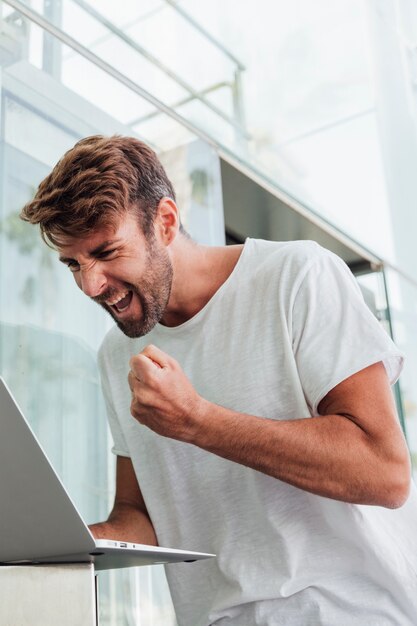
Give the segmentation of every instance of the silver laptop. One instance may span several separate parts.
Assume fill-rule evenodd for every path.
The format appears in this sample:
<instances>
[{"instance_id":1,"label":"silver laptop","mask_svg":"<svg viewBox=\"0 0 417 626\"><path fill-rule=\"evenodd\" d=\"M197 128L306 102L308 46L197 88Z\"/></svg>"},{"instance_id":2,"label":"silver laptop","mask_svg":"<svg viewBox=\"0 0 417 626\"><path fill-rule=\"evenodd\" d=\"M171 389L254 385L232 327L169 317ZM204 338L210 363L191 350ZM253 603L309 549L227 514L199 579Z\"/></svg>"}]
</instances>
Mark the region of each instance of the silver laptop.
<instances>
[{"instance_id":1,"label":"silver laptop","mask_svg":"<svg viewBox=\"0 0 417 626\"><path fill-rule=\"evenodd\" d=\"M41 563L92 562L97 570L146 565L160 563L190 562L215 556L211 554L129 543L116 540L95 540L67 493L14 399L4 380L0 376L0 563Z\"/></svg>"}]
</instances>

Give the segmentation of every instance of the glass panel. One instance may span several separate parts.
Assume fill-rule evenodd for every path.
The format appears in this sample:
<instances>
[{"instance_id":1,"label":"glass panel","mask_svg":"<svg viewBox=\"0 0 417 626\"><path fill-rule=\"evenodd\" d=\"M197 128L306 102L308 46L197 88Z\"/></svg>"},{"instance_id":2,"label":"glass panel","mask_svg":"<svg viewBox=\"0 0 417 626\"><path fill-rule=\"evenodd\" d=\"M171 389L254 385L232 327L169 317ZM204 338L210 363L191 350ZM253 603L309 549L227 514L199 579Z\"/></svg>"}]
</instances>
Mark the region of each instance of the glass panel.
<instances>
[{"instance_id":1,"label":"glass panel","mask_svg":"<svg viewBox=\"0 0 417 626\"><path fill-rule=\"evenodd\" d=\"M224 128L234 128L234 95L236 64L176 10L164 2L126 3L120 14L110 3L94 3L83 0L63 0L61 10L52 10L45 4L44 15L47 19L127 77L169 106L181 112L185 117L211 133L221 142ZM79 57L74 62L74 53L62 55L60 66L64 82L70 81L70 75L78 75ZM148 114L148 110L139 109L134 113L127 107L124 122L130 124ZM191 102L199 103L200 107L182 110L183 106ZM181 41L187 41L186 52L183 47L177 44Z\"/></svg>"},{"instance_id":2,"label":"glass panel","mask_svg":"<svg viewBox=\"0 0 417 626\"><path fill-rule=\"evenodd\" d=\"M114 459L109 452L111 446L96 363L96 353L103 337L112 324L110 317L75 288L72 275L57 259L57 255L42 242L37 229L19 220L20 209L33 195L37 186L64 152L85 135L119 133L143 138L159 152L177 189L184 224L192 236L206 243L218 244L224 241L219 162L216 154L175 121L158 111L157 124L142 125L140 135L129 125L130 118L156 111L148 102L94 65L50 36L48 46L40 28L6 9L2 16L9 18L10 54L1 56L0 217L0 373L10 386L75 503L88 523L106 518L114 498ZM162 565L100 574L100 623L106 626L139 623L143 626L174 625L175 619Z\"/></svg>"},{"instance_id":3,"label":"glass panel","mask_svg":"<svg viewBox=\"0 0 417 626\"><path fill-rule=\"evenodd\" d=\"M403 243L407 238L409 219L406 215L410 197L417 192L406 165L415 161L415 98L412 107L409 81L415 61L406 41L414 41L417 30L416 16L409 1L399 4L389 0L378 14L376 4L347 0L335 4L325 0L312 4L306 0L290 6L283 0L241 4L238 11L230 0L215 0L209 3L198 0L186 0L176 7L170 2L125 3L120 15L111 3L100 3L99 14L95 3L78 0L66 0L55 22L183 115L188 120L211 135L223 148L229 150L270 180L378 255L411 273L415 263L415 254L405 253ZM139 132L147 127L153 134L160 125L158 115L154 121L134 128ZM206 32L246 64L243 72L238 61L209 39ZM188 93L181 80L204 95L204 103ZM234 125L246 118L247 136ZM229 121L207 106L207 101L219 108ZM135 120L142 120L150 111L139 112ZM123 34L131 38L130 46L121 40ZM192 23L183 12L199 23Z\"/></svg>"},{"instance_id":4,"label":"glass panel","mask_svg":"<svg viewBox=\"0 0 417 626\"><path fill-rule=\"evenodd\" d=\"M367 305L374 314L387 333L395 340L395 336L392 319L392 313L387 298L387 289L385 271L375 271L373 272L358 274L356 277ZM400 379L394 386L394 395L397 407L397 411L403 431L407 436L407 430L405 420L403 397L401 391L404 374Z\"/></svg>"},{"instance_id":5,"label":"glass panel","mask_svg":"<svg viewBox=\"0 0 417 626\"><path fill-rule=\"evenodd\" d=\"M415 473L417 477L417 390L415 382L417 378L417 336L416 332L417 320L417 284L412 283L393 270L388 270L386 274L389 293L391 315L394 338L398 346L406 354L405 366L400 381L404 409L406 432Z\"/></svg>"},{"instance_id":6,"label":"glass panel","mask_svg":"<svg viewBox=\"0 0 417 626\"><path fill-rule=\"evenodd\" d=\"M362 273L354 275L361 289L365 301L367 305L384 328L387 333L391 335L391 328L389 322L388 306L385 291L384 276L382 272L371 272L367 273Z\"/></svg>"},{"instance_id":7,"label":"glass panel","mask_svg":"<svg viewBox=\"0 0 417 626\"><path fill-rule=\"evenodd\" d=\"M246 125L252 139L245 145L234 145L226 139L227 146L238 151L243 158L305 205L384 258L395 260L396 252L391 233L393 216L389 206L386 184L386 168L381 151L381 128L375 105L374 47L367 8L363 2L346 0L336 4L325 0L312 3L305 0L291 5L282 0L272 3L265 0L255 3L242 3L236 12L233 2L218 0L209 3L198 0L185 0L181 5L246 63L242 76Z\"/></svg>"},{"instance_id":8,"label":"glass panel","mask_svg":"<svg viewBox=\"0 0 417 626\"><path fill-rule=\"evenodd\" d=\"M223 150L229 151L269 180L377 255L412 275L416 261L410 226L410 199L417 195L413 164L417 160L416 121L417 102L412 92L416 52L407 44L417 37L417 16L411 2L364 3L360 0L342 0L336 4L325 0L298 2L290 6L284 0L241 3L238 10L231 0L185 0L176 6L172 0L124 3L120 12L112 2L97 3L80 0L62 0L62 11L45 9L45 16L181 115L184 121L209 134ZM135 104L127 94L113 95L108 85L106 102L100 106L165 150L188 140L152 107L149 103ZM62 79L68 86L85 79L82 91L94 103L97 84L84 70L80 58L71 51L61 56Z\"/></svg>"}]
</instances>

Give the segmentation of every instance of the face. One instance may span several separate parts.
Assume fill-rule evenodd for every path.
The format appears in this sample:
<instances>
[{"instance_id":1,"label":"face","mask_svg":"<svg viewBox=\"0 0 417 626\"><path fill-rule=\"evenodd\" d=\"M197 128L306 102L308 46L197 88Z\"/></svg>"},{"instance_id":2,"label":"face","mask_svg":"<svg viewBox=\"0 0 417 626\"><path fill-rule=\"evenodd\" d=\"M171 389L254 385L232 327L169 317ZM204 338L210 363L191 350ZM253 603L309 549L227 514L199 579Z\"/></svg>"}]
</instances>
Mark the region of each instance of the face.
<instances>
[{"instance_id":1,"label":"face","mask_svg":"<svg viewBox=\"0 0 417 626\"><path fill-rule=\"evenodd\" d=\"M100 305L111 315L120 329L129 337L139 337L148 333L161 319L167 306L171 290L173 271L168 252L164 244L153 238L147 239L143 234L135 216L129 214L120 221L117 229L99 228L91 235L80 239L65 237L59 247L60 260L67 265L74 275L76 283L83 292Z\"/></svg>"}]
</instances>

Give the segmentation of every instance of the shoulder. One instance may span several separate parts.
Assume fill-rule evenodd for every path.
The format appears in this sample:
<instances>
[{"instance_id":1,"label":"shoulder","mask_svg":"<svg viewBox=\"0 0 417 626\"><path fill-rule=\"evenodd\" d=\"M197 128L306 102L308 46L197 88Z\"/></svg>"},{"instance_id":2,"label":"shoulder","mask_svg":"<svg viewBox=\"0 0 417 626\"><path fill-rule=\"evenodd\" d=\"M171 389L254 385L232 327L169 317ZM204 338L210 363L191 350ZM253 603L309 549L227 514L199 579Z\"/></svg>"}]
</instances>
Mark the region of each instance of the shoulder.
<instances>
[{"instance_id":1,"label":"shoulder","mask_svg":"<svg viewBox=\"0 0 417 626\"><path fill-rule=\"evenodd\" d=\"M248 239L246 243L248 247L248 255L260 262L264 261L273 264L283 264L291 262L297 262L304 263L313 258L320 256L321 252L328 252L314 241L308 240L284 241L271 241L259 239Z\"/></svg>"},{"instance_id":2,"label":"shoulder","mask_svg":"<svg viewBox=\"0 0 417 626\"><path fill-rule=\"evenodd\" d=\"M289 308L306 293L315 298L323 289L329 289L331 284L336 283L340 292L345 294L359 292L359 287L346 263L334 253L315 242L309 240L285 242L275 242L262 240L250 239L247 243L244 271L240 273L241 285L246 285L250 291L256 290L260 295L273 293L283 303L287 302Z\"/></svg>"},{"instance_id":3,"label":"shoulder","mask_svg":"<svg viewBox=\"0 0 417 626\"><path fill-rule=\"evenodd\" d=\"M271 277L275 275L280 281L287 280L292 283L306 274L309 268L321 259L330 255L335 256L329 251L322 247L316 242L308 240L299 241L279 242L256 239L248 239L246 245L248 246L247 255L248 263L253 268L253 272L258 280L262 275Z\"/></svg>"}]
</instances>

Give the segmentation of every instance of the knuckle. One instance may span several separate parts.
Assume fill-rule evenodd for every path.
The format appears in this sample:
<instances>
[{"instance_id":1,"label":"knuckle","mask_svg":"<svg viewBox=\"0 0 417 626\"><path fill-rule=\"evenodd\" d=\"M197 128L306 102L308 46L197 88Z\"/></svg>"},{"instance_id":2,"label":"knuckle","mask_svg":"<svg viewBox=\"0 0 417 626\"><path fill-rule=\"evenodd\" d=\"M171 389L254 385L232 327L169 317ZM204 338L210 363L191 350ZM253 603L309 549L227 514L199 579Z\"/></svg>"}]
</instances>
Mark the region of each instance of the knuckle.
<instances>
[{"instance_id":1,"label":"knuckle","mask_svg":"<svg viewBox=\"0 0 417 626\"><path fill-rule=\"evenodd\" d=\"M141 354L137 354L139 355L133 355L130 359L129 363L130 369L134 372L140 363L140 360Z\"/></svg>"}]
</instances>

